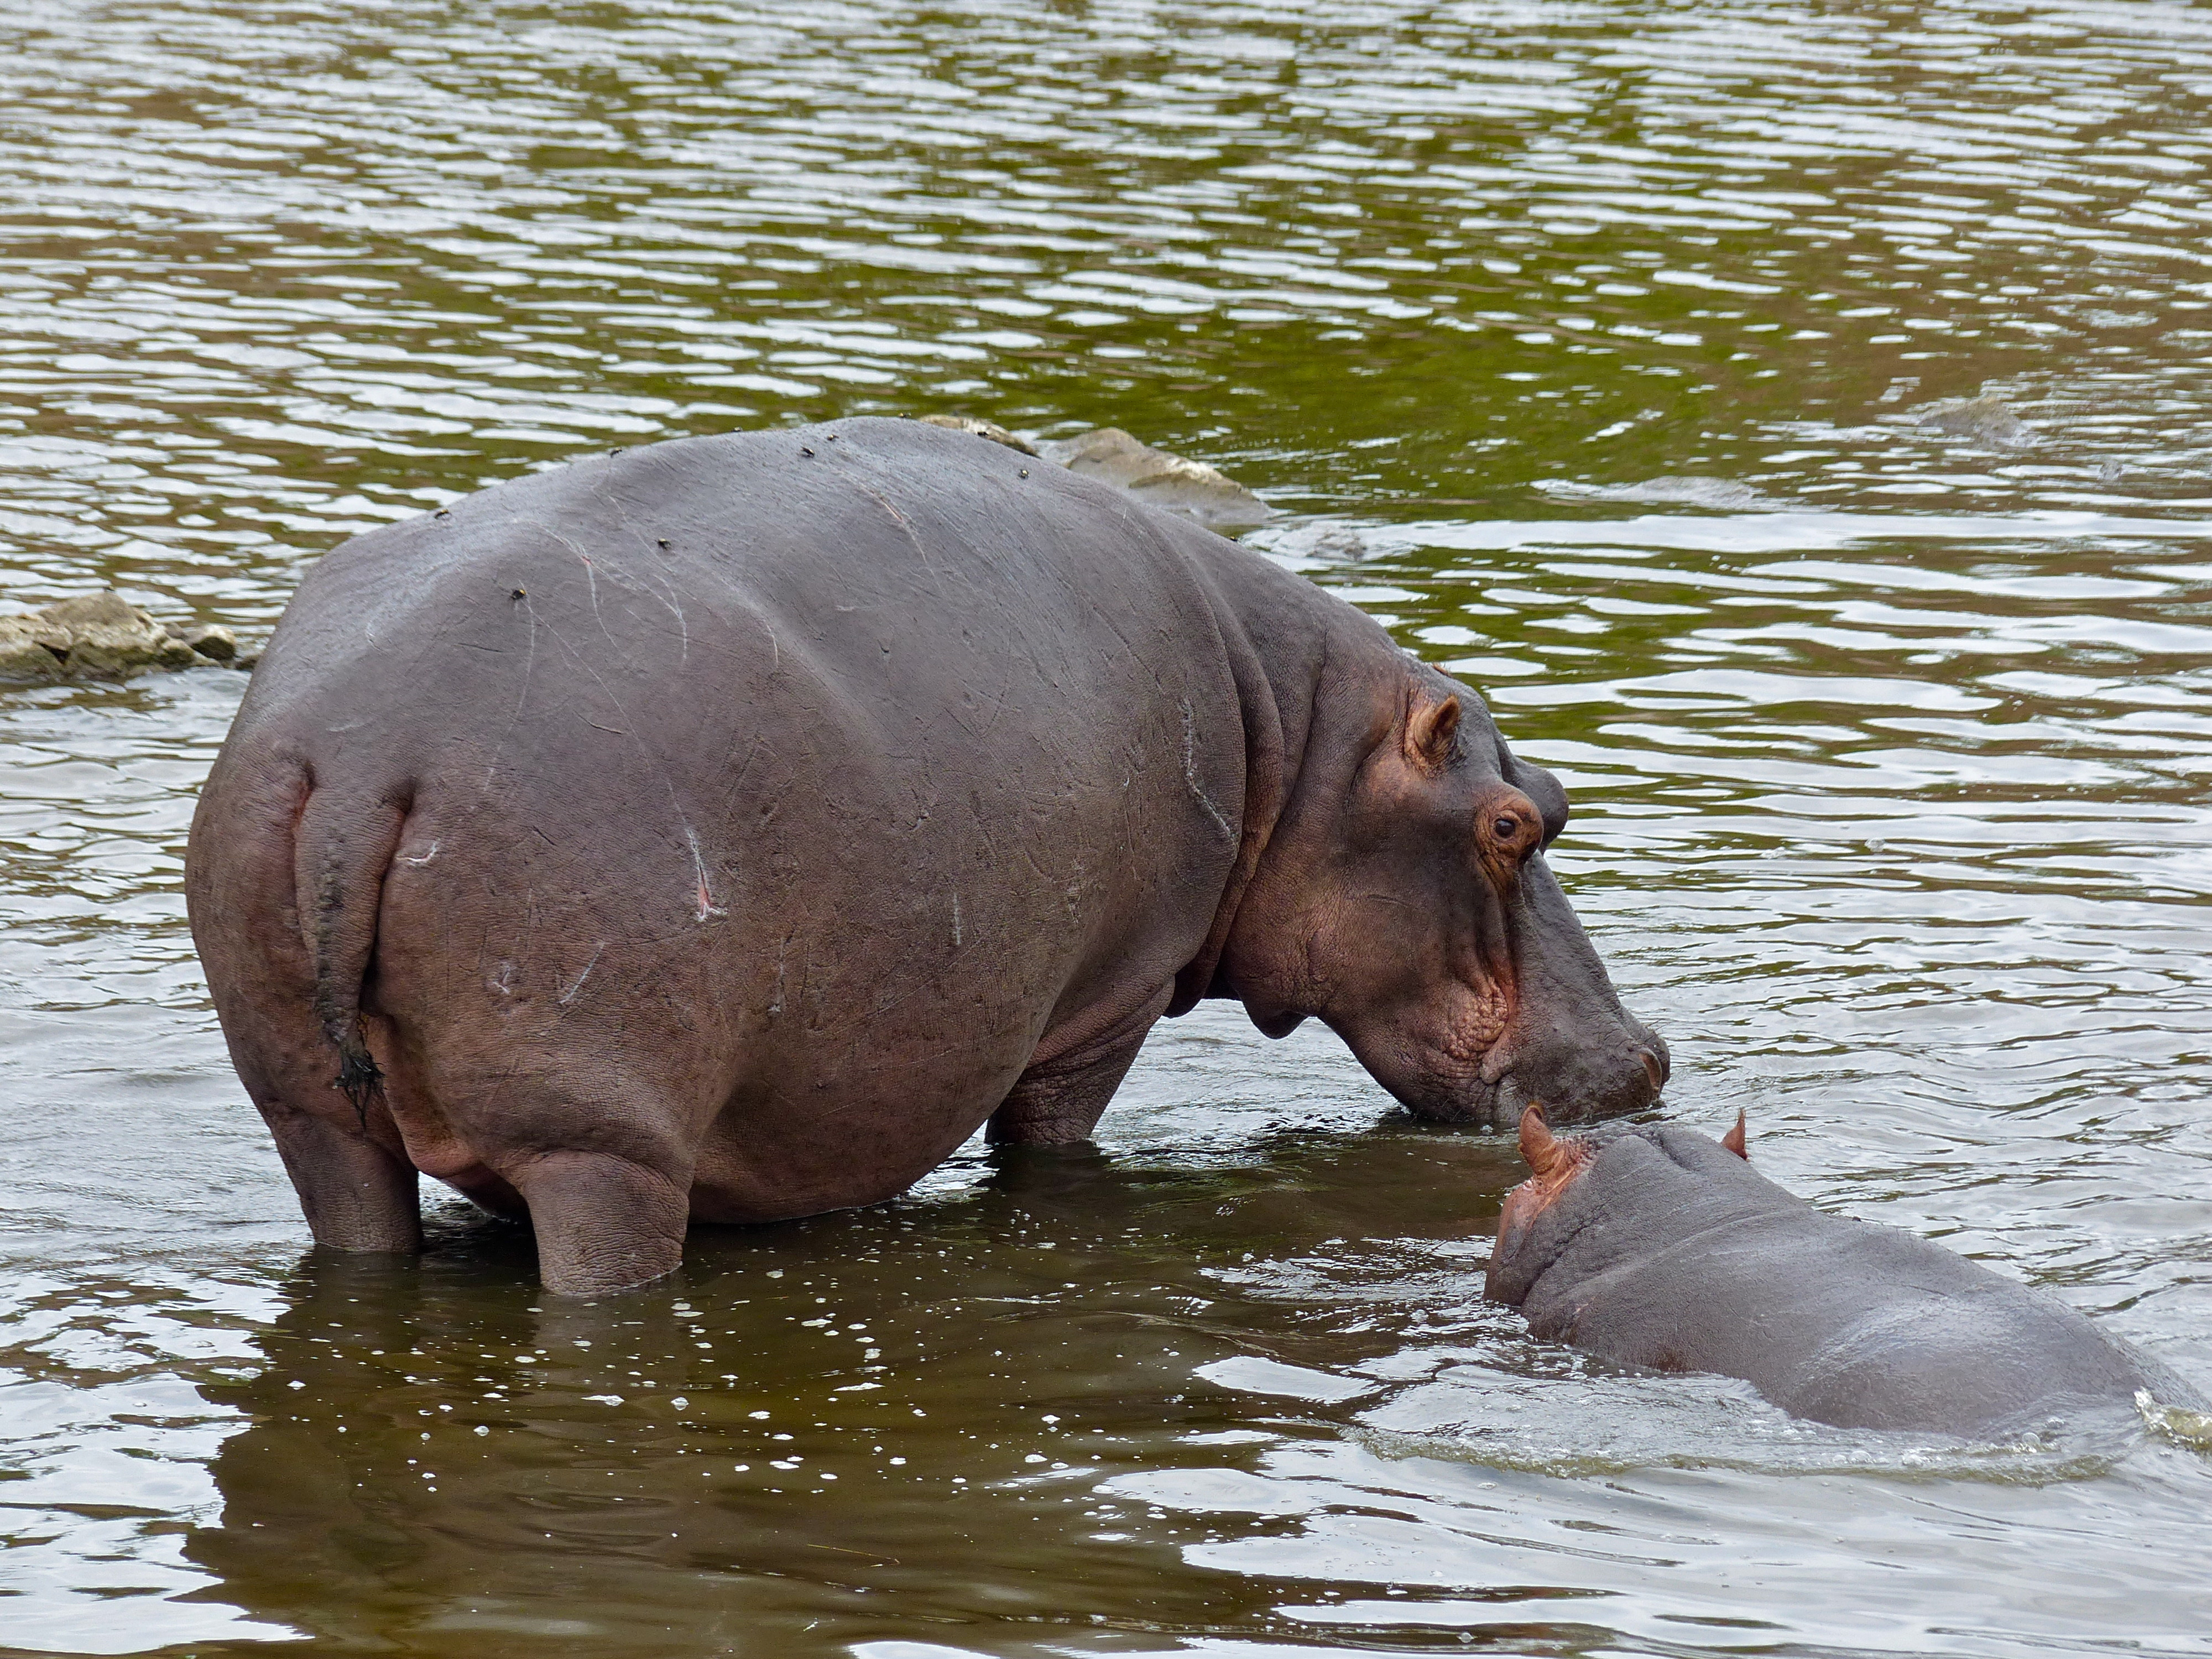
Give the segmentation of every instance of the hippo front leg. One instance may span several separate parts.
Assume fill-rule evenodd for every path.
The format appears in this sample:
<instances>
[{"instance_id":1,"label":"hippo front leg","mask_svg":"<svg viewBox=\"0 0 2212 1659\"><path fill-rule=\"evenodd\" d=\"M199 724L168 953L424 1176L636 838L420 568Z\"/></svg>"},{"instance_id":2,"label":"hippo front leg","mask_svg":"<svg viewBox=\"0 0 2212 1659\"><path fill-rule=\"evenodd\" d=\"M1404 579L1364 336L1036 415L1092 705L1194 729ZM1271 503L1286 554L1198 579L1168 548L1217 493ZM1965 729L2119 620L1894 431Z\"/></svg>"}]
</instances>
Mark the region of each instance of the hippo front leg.
<instances>
[{"instance_id":1,"label":"hippo front leg","mask_svg":"<svg viewBox=\"0 0 2212 1659\"><path fill-rule=\"evenodd\" d=\"M1031 1064L988 1121L985 1135L989 1144L1039 1146L1076 1144L1088 1140L1173 993L1172 984L1163 988L1133 1014L1109 1027L1099 1036Z\"/></svg>"}]
</instances>

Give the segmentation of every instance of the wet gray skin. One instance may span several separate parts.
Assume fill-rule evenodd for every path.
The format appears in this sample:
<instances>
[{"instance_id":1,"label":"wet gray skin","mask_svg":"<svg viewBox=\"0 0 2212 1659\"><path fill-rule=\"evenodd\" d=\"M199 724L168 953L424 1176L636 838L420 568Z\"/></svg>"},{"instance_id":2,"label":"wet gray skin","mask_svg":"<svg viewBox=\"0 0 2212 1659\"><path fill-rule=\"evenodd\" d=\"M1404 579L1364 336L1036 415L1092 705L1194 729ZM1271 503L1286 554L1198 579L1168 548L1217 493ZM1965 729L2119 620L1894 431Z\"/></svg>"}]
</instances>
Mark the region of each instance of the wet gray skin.
<instances>
[{"instance_id":1,"label":"wet gray skin","mask_svg":"<svg viewBox=\"0 0 2212 1659\"><path fill-rule=\"evenodd\" d=\"M1825 1213L1759 1174L1740 1152L1686 1127L1656 1124L1558 1140L1532 1112L1520 1132L1537 1175L1506 1200L1486 1294L1524 1313L1534 1336L1567 1343L1616 1364L1739 1376L1791 1414L1847 1428L1923 1431L1993 1439L2097 1410L2132 1412L2138 1392L2149 1391L2168 1406L2202 1407L2196 1396L2064 1304L1906 1231Z\"/></svg>"},{"instance_id":2,"label":"wet gray skin","mask_svg":"<svg viewBox=\"0 0 2212 1659\"><path fill-rule=\"evenodd\" d=\"M1399 647L1482 697L1515 758L1558 776L1576 811L1544 860L1630 1007L1668 1042L1668 1120L1722 1127L1750 1105L1759 1171L1826 1212L1894 1226L2046 1292L2193 1383L2212 1379L2212 999L2205 981L2212 732L2206 14L2188 4L1579 3L1100 3L305 6L261 0L33 0L0 10L0 601L27 611L110 585L164 624L223 623L259 644L314 561L348 539L609 447L884 415L967 413L1048 441L1105 427L1222 470L1276 511L1243 543L1369 612ZM425 1256L388 1272L313 1254L276 1152L232 1071L184 920L185 831L246 677L202 669L0 690L0 1647L230 1659L296 1646L428 1659L807 1659L1476 1653L2035 1658L2201 1647L2212 1567L2212 1468L2173 1419L2101 1421L1994 1446L1791 1419L1738 1379L1620 1368L1530 1334L1480 1288L1501 1198L1523 1173L1508 1137L1415 1123L1318 1019L1273 1042L1227 1001L1158 1026L1084 1153L994 1153L978 1138L890 1204L767 1228L695 1229L684 1274L602 1334L558 1319L532 1285L531 1236L424 1186ZM2006 415L1983 440L1923 417L1988 398Z\"/></svg>"},{"instance_id":3,"label":"wet gray skin","mask_svg":"<svg viewBox=\"0 0 2212 1659\"><path fill-rule=\"evenodd\" d=\"M238 1073L276 1139L317 1241L341 1250L411 1252L419 1238L417 1171L533 1224L547 1289L575 1296L634 1287L678 1265L688 1223L776 1221L895 1197L983 1127L999 1144L1088 1140L1156 1020L1232 997L1273 1036L1318 1017L1417 1115L1480 1123L1504 1096L1592 1115L1647 1105L1666 1080L1665 1046L1625 1009L1542 856L1568 816L1558 780L1511 756L1474 691L1409 659L1372 617L1226 538L999 444L916 421L861 421L653 446L512 482L339 548L308 575L268 646L195 814L185 874L194 934Z\"/></svg>"}]
</instances>

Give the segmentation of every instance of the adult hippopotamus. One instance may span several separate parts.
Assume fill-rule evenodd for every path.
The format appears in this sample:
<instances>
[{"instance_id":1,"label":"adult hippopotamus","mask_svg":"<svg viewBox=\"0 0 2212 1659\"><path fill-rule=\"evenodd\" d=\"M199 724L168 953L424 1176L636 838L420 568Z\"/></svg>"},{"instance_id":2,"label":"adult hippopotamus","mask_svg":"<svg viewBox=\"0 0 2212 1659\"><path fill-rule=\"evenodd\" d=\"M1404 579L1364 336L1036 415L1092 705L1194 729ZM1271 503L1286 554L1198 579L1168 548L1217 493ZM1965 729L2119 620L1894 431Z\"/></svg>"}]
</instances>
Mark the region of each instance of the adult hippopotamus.
<instances>
[{"instance_id":1,"label":"adult hippopotamus","mask_svg":"<svg viewBox=\"0 0 2212 1659\"><path fill-rule=\"evenodd\" d=\"M2064 1304L1911 1234L1820 1212L1749 1168L1741 1119L1723 1140L1665 1123L1600 1136L1554 1137L1533 1104L1521 1118L1521 1149L1534 1173L1506 1198L1486 1282L1490 1298L1521 1308L1537 1338L1563 1340L1620 1364L1739 1376L1790 1413L1835 1425L1993 1437L2097 1407L2128 1407L2146 1389L2168 1404L2194 1405L2190 1392Z\"/></svg>"},{"instance_id":2,"label":"adult hippopotamus","mask_svg":"<svg viewBox=\"0 0 2212 1659\"><path fill-rule=\"evenodd\" d=\"M275 1136L318 1240L354 1251L414 1249L417 1170L535 1225L544 1284L586 1294L642 1283L678 1264L686 1221L765 1222L886 1199L925 1174L987 1121L996 1141L1085 1139L1155 1021L1208 996L1237 997L1271 1036L1318 1016L1409 1109L1429 1118L1478 1121L1541 1095L1594 1114L1644 1105L1667 1076L1665 1047L1626 1012L1541 855L1567 816L1557 780L1513 758L1473 691L1408 658L1370 617L1232 542L1000 445L915 422L865 420L661 443L526 477L346 543L309 571L275 633L201 798L187 856L191 920L234 1063Z\"/></svg>"}]
</instances>

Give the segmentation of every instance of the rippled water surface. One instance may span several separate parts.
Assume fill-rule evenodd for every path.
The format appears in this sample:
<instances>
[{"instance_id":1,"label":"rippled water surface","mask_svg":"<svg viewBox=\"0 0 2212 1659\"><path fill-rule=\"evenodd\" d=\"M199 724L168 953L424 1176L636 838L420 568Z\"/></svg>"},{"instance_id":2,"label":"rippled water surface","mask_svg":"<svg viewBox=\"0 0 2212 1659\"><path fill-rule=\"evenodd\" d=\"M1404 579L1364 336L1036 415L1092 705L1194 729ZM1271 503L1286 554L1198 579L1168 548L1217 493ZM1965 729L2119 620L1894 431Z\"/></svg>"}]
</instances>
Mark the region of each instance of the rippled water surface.
<instances>
[{"instance_id":1,"label":"rippled water surface","mask_svg":"<svg viewBox=\"0 0 2212 1659\"><path fill-rule=\"evenodd\" d=\"M266 631L305 563L349 534L594 447L841 415L964 410L1042 436L1109 423L1227 468L1282 511L1250 540L1384 617L1409 647L1486 689L1510 738L1569 780L1578 812L1554 860L1633 1006L1674 1045L1669 1113L1716 1126L1747 1108L1760 1165L1826 1206L1912 1229L2058 1293L2212 1389L2212 13L2172 3L148 3L16 0L0 12L0 594L23 605L112 582L157 612ZM1415 1128L1322 1032L1269 1045L1218 1006L1159 1030L1093 1150L992 1158L974 1147L896 1205L695 1240L680 1281L597 1309L539 1301L526 1238L450 1205L419 1267L313 1258L276 1158L227 1065L183 921L179 859L192 799L245 681L211 669L110 686L0 690L0 1641L10 1652L239 1654L307 1637L335 1651L457 1656L1815 1653L2212 1652L2212 1459L2154 1431L1965 1448L1804 1427L1729 1382L1602 1373L1480 1301L1486 1234L1518 1163L1500 1137Z\"/></svg>"}]
</instances>

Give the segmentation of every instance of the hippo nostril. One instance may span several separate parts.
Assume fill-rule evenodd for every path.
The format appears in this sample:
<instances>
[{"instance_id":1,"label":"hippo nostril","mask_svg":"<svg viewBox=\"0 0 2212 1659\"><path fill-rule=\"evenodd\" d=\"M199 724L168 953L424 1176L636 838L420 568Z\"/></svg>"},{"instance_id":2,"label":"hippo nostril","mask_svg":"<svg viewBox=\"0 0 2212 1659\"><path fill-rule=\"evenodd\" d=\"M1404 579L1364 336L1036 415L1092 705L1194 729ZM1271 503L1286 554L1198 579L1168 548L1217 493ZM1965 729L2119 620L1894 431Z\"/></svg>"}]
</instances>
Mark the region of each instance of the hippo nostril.
<instances>
[{"instance_id":1,"label":"hippo nostril","mask_svg":"<svg viewBox=\"0 0 2212 1659\"><path fill-rule=\"evenodd\" d=\"M1657 1054L1649 1049L1638 1049L1638 1054L1655 1093L1663 1086L1667 1073L1666 1068Z\"/></svg>"}]
</instances>

